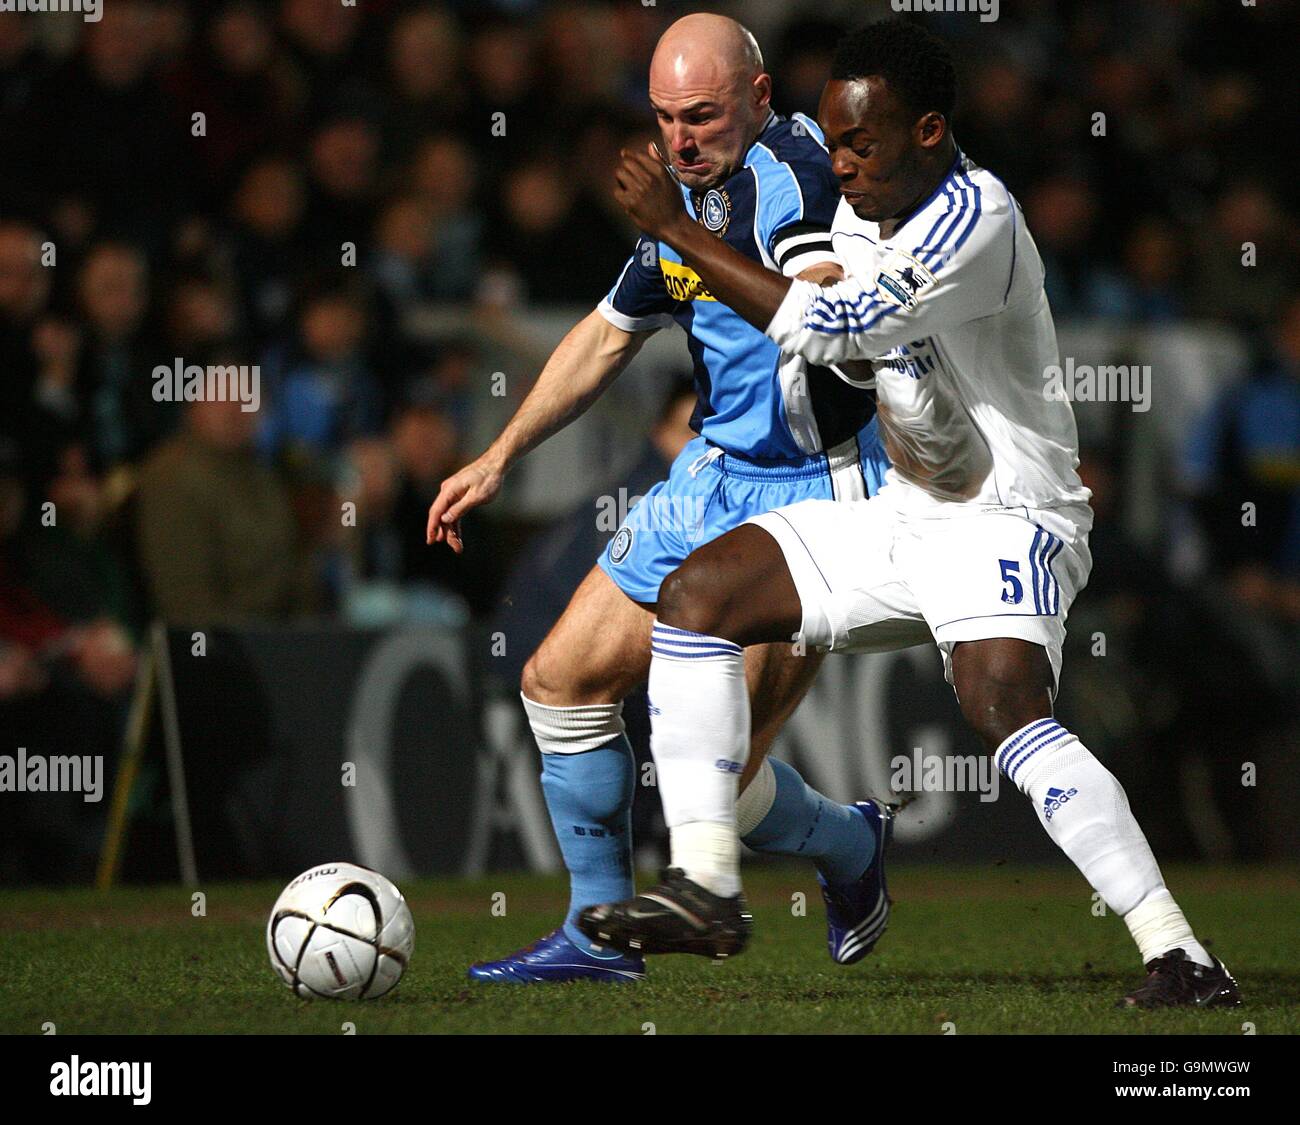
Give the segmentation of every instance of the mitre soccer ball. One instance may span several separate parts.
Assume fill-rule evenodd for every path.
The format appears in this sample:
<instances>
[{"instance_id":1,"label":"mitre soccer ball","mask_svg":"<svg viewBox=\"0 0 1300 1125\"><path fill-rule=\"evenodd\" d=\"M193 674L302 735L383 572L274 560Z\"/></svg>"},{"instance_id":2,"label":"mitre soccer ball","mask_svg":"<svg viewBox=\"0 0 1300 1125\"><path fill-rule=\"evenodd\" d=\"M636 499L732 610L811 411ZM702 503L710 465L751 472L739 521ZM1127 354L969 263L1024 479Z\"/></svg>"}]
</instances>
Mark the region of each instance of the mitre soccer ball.
<instances>
[{"instance_id":1,"label":"mitre soccer ball","mask_svg":"<svg viewBox=\"0 0 1300 1125\"><path fill-rule=\"evenodd\" d=\"M376 872L350 863L338 862L316 866L292 880L276 901L267 924L267 946L273 968L288 987L300 998L369 999L387 994L400 980L414 948L414 923L409 909L397 886Z\"/></svg>"}]
</instances>

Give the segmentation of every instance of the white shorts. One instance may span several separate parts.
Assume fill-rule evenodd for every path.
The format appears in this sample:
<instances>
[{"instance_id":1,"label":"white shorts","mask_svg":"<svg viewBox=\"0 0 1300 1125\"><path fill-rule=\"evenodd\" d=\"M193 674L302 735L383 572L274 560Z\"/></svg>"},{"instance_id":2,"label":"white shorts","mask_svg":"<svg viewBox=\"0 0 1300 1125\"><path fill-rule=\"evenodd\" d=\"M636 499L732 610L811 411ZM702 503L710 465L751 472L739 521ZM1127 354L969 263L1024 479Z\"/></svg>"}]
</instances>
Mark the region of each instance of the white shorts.
<instances>
[{"instance_id":1,"label":"white shorts","mask_svg":"<svg viewBox=\"0 0 1300 1125\"><path fill-rule=\"evenodd\" d=\"M809 500L748 519L770 533L780 545L802 604L801 636L808 646L839 652L883 651L923 644L932 638L943 654L947 682L952 683L951 650L957 642L1010 637L1045 646L1058 684L1068 608L1087 581L1092 561L1086 538L1093 516L1087 504L1043 509L942 504L942 514L902 512L888 486L874 498L850 502Z\"/></svg>"}]
</instances>

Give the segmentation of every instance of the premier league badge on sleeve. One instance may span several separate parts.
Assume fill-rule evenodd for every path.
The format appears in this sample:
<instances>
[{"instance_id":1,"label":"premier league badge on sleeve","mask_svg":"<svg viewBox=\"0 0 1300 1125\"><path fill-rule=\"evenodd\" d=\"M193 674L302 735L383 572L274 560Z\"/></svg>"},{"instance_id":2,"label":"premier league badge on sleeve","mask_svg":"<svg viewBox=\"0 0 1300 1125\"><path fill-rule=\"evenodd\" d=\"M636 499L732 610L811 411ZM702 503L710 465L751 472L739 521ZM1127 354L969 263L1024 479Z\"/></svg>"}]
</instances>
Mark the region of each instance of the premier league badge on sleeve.
<instances>
[{"instance_id":1,"label":"premier league badge on sleeve","mask_svg":"<svg viewBox=\"0 0 1300 1125\"><path fill-rule=\"evenodd\" d=\"M877 277L877 287L882 296L903 308L910 309L916 305L919 293L924 289L934 284L934 275L915 258L903 251L894 249L885 257Z\"/></svg>"},{"instance_id":2,"label":"premier league badge on sleeve","mask_svg":"<svg viewBox=\"0 0 1300 1125\"><path fill-rule=\"evenodd\" d=\"M731 215L731 202L725 190L711 189L705 195L699 205L699 214L700 220L707 230L719 236L725 234Z\"/></svg>"}]
</instances>

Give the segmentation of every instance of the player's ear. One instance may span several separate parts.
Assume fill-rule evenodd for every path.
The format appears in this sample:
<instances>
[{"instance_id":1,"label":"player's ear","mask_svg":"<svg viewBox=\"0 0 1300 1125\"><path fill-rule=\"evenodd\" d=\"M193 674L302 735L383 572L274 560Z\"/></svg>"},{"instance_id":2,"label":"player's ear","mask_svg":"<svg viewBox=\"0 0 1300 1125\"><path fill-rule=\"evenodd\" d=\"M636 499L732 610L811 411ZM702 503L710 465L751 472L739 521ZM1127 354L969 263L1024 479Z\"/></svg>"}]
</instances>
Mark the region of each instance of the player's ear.
<instances>
[{"instance_id":1,"label":"player's ear","mask_svg":"<svg viewBox=\"0 0 1300 1125\"><path fill-rule=\"evenodd\" d=\"M923 147L930 149L937 147L943 140L947 132L946 119L939 113L932 111L922 116L916 125L918 143Z\"/></svg>"},{"instance_id":2,"label":"player's ear","mask_svg":"<svg viewBox=\"0 0 1300 1125\"><path fill-rule=\"evenodd\" d=\"M770 76L766 73L761 73L752 80L751 91L752 103L756 110L762 111L771 103L772 81Z\"/></svg>"}]
</instances>

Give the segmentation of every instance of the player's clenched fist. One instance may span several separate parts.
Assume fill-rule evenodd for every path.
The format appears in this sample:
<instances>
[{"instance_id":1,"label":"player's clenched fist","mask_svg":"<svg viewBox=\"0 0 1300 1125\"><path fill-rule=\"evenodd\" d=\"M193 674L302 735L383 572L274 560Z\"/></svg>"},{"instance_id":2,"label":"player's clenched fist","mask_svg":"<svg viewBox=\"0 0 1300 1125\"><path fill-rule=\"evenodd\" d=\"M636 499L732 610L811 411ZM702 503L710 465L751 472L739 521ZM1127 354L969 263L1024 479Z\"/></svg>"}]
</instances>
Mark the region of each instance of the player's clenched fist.
<instances>
[{"instance_id":1,"label":"player's clenched fist","mask_svg":"<svg viewBox=\"0 0 1300 1125\"><path fill-rule=\"evenodd\" d=\"M621 149L622 162L616 173L615 199L640 229L649 236L659 238L676 222L688 220L683 204L679 186L650 143L645 153L632 153Z\"/></svg>"},{"instance_id":2,"label":"player's clenched fist","mask_svg":"<svg viewBox=\"0 0 1300 1125\"><path fill-rule=\"evenodd\" d=\"M426 543L430 545L445 541L455 553L461 553L464 547L458 521L464 513L492 500L500 490L503 474L491 465L480 460L470 464L443 482L438 495L430 507L426 531Z\"/></svg>"}]
</instances>

